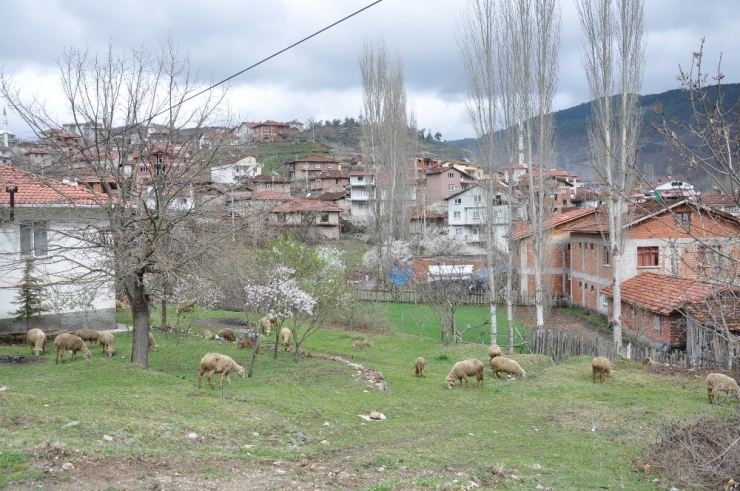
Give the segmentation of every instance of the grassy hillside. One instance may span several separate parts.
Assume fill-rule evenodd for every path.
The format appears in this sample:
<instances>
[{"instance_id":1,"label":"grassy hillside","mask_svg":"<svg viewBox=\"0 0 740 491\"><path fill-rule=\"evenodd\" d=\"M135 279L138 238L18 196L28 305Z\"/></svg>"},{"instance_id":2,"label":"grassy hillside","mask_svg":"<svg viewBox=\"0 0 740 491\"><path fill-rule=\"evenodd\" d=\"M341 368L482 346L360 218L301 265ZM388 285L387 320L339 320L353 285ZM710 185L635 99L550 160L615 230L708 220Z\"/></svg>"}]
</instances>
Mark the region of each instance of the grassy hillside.
<instances>
[{"instance_id":1,"label":"grassy hillside","mask_svg":"<svg viewBox=\"0 0 740 491\"><path fill-rule=\"evenodd\" d=\"M572 490L614 489L651 490L670 488L670 479L636 472L633 460L643 457L662 422L673 419L689 420L698 414L724 414L727 408L708 406L703 381L670 379L646 373L641 365L622 362L604 384L592 384L589 358L580 357L555 366L545 356L513 355L530 374L526 380L495 379L487 367L483 387L445 389L444 379L455 361L470 358L487 359L485 344L443 346L434 333L413 328L414 335L401 333L398 316L386 317L391 328L358 332L335 329L320 331L304 343L309 352L337 356L381 373L389 387L383 392L368 383L351 365L325 359L302 359L297 365L289 353L280 352L276 360L265 349L256 359L253 377L243 380L233 375L233 386L222 391L195 387L199 360L209 350L232 355L241 365L249 365L251 351L194 336L158 335L159 351L151 353L149 371L130 365L131 333L116 334L117 357L107 358L94 348L91 359L55 365L49 347L39 363L0 366L0 418L0 488L10 480L25 479L29 490L37 484L56 489L80 489L78 470L61 471L62 460L83 469L87 461L105 470L106 463L124 459L132 466L138 461L187 462L189 480L210 480L210 490L245 480L255 486L269 478L268 488L306 489L333 482L335 487L357 489L462 489L470 481L485 489L547 487ZM145 490L166 470L143 466L135 481ZM54 446L67 450L60 462L32 455ZM418 355L427 358L427 377L412 376L413 361ZM29 355L26 346L0 346L0 355ZM357 417L378 410L388 419L369 423ZM372 348L359 350L352 345L359 336L371 342ZM369 306L378 319L387 313ZM467 315L485 315L485 306ZM107 489L121 489L114 479Z\"/></svg>"}]
</instances>

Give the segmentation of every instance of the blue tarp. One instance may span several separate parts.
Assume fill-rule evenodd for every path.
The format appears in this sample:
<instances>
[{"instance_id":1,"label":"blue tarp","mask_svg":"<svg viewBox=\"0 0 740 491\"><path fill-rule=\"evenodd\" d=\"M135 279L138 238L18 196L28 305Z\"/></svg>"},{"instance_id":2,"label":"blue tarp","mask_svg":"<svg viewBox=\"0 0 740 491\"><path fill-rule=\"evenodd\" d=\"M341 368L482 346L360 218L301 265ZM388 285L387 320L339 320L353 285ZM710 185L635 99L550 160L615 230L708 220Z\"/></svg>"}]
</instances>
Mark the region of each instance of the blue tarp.
<instances>
[{"instance_id":1,"label":"blue tarp","mask_svg":"<svg viewBox=\"0 0 740 491\"><path fill-rule=\"evenodd\" d=\"M409 268L394 267L391 268L389 275L389 283L393 285L397 285L401 286L410 283L410 281L414 276L413 270Z\"/></svg>"}]
</instances>

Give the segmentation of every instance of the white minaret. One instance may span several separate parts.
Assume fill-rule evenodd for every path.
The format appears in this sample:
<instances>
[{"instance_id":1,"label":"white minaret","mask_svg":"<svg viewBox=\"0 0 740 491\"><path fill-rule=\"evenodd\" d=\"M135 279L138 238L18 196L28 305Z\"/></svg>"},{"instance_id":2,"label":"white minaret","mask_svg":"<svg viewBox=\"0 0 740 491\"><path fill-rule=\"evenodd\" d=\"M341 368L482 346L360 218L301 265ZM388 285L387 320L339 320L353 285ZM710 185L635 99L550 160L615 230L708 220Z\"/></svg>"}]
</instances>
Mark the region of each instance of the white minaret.
<instances>
[{"instance_id":1,"label":"white minaret","mask_svg":"<svg viewBox=\"0 0 740 491\"><path fill-rule=\"evenodd\" d=\"M4 128L3 141L3 145L7 148L9 144L8 137L8 122L7 117L6 110L4 107L3 114L4 119L3 122Z\"/></svg>"}]
</instances>

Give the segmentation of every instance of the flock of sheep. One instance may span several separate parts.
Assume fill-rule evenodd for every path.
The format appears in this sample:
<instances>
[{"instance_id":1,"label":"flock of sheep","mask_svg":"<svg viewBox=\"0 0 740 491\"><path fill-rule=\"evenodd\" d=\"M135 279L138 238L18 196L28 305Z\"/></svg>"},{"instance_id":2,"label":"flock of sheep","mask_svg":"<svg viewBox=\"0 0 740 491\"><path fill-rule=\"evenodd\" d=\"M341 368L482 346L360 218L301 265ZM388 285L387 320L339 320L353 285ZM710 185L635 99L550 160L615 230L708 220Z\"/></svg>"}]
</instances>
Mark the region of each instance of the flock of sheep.
<instances>
[{"instance_id":1,"label":"flock of sheep","mask_svg":"<svg viewBox=\"0 0 740 491\"><path fill-rule=\"evenodd\" d=\"M115 338L111 332L99 332L93 329L83 328L72 334L68 333L59 334L54 341L56 353L55 363L58 364L60 355L64 364L66 351L72 351L72 360L76 360L77 353L81 351L87 360L91 355L86 342L99 343L103 353L111 357L115 354ZM215 388L212 382L212 376L217 373L222 373L219 386L223 388L223 378L231 385L230 374L236 372L241 378L245 377L244 368L236 363L231 357L217 353L208 353L200 360L200 368L197 380L200 389L203 375L208 374L207 379L212 388ZM468 359L455 363L445 380L448 389L452 389L457 381L469 387L468 377L476 377L478 387L483 381L484 363L477 359ZM514 359L503 357L501 348L494 344L488 348L489 364L494 375L500 379L500 373L515 377L527 378L527 373ZM734 379L721 373L710 373L706 378L708 396L710 404L715 404L719 392L724 392L727 397L735 397L740 403L740 388ZM33 355L38 356L45 351L47 336L42 330L34 328L28 331L26 339ZM605 377L611 374L612 368L609 358L598 356L592 360L592 379L595 384L597 376L602 384ZM207 329L202 335L207 339L219 339L229 342L236 342L236 334L233 329L224 328L215 336ZM259 323L263 334L268 335L276 324L276 317L269 315L262 318ZM424 357L418 357L414 363L414 374L419 377L426 376L426 363ZM282 328L279 335L286 350L290 343L291 331L287 328ZM153 336L149 332L149 347L155 351L159 348Z\"/></svg>"},{"instance_id":2,"label":"flock of sheep","mask_svg":"<svg viewBox=\"0 0 740 491\"><path fill-rule=\"evenodd\" d=\"M445 381L448 389L452 389L459 379L461 387L464 382L469 387L468 377L476 377L478 387L483 383L484 363L477 359L467 359L454 364ZM732 377L719 373L710 373L706 378L708 396L710 404L715 404L719 392L724 392L727 398L733 397L740 403L740 388L737 383ZM500 378L500 373L504 373L508 376L527 378L527 373L515 360L503 357L501 348L495 344L490 346L488 351L490 368L496 377ZM603 356L597 356L592 361L592 379L595 384L597 377L602 384L605 377L611 374L612 368L610 360ZM418 357L414 363L414 374L419 377L424 377L426 373L426 363L424 357Z\"/></svg>"}]
</instances>

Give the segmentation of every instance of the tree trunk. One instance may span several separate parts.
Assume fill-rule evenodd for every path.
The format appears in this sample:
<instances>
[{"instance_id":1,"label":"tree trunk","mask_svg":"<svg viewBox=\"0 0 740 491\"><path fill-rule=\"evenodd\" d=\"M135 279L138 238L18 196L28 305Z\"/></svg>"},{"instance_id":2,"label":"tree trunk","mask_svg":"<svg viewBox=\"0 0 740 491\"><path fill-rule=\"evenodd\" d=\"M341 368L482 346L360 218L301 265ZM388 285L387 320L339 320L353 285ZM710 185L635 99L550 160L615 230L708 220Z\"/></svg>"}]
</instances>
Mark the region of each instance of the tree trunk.
<instances>
[{"instance_id":1,"label":"tree trunk","mask_svg":"<svg viewBox=\"0 0 740 491\"><path fill-rule=\"evenodd\" d=\"M139 272L132 278L125 282L126 294L130 303L133 319L133 337L131 362L140 365L145 368L148 368L148 363L150 318L149 303L146 297L145 287L143 279L143 273Z\"/></svg>"}]
</instances>

